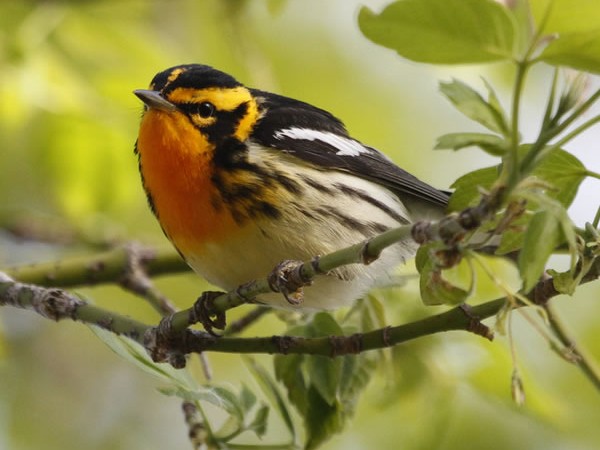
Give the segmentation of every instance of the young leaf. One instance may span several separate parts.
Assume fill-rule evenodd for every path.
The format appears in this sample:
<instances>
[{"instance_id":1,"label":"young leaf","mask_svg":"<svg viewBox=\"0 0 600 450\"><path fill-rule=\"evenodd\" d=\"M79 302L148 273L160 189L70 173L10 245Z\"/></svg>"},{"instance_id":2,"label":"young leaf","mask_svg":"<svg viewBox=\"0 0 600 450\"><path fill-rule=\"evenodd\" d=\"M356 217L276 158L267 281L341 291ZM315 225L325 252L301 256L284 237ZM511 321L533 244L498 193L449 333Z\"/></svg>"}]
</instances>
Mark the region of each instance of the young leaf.
<instances>
[{"instance_id":1,"label":"young leaf","mask_svg":"<svg viewBox=\"0 0 600 450\"><path fill-rule=\"evenodd\" d=\"M464 303L471 294L470 290L463 289L451 283L443 277L442 272L432 261L428 261L420 272L420 291L422 300L425 305L439 305L443 304L452 305L456 305Z\"/></svg>"},{"instance_id":2,"label":"young leaf","mask_svg":"<svg viewBox=\"0 0 600 450\"><path fill-rule=\"evenodd\" d=\"M533 174L546 181L552 185L554 189L548 192L549 196L559 201L563 206L568 207L574 199L580 184L586 177L587 171L584 165L573 155L561 149L555 149L543 157L537 167L533 170Z\"/></svg>"},{"instance_id":3,"label":"young leaf","mask_svg":"<svg viewBox=\"0 0 600 450\"><path fill-rule=\"evenodd\" d=\"M525 230L531 219L531 213L526 211L522 216L511 222L511 228L503 232L501 238L500 243L494 254L504 255L518 250L522 248L524 240Z\"/></svg>"},{"instance_id":4,"label":"young leaf","mask_svg":"<svg viewBox=\"0 0 600 450\"><path fill-rule=\"evenodd\" d=\"M501 129L503 130L503 134L506 136L510 136L510 129L508 124L508 120L505 112L499 100L495 91L490 83L484 78L482 78L488 92L488 99L487 101L493 112L496 116L496 121Z\"/></svg>"},{"instance_id":5,"label":"young leaf","mask_svg":"<svg viewBox=\"0 0 600 450\"><path fill-rule=\"evenodd\" d=\"M552 279L554 288L559 292L563 294L569 295L573 295L573 294L578 286L578 284L574 278L571 271L562 272L558 272L549 268L548 272Z\"/></svg>"},{"instance_id":6,"label":"young leaf","mask_svg":"<svg viewBox=\"0 0 600 450\"><path fill-rule=\"evenodd\" d=\"M573 109L581 103L585 91L588 86L590 75L582 72L576 72L576 74L572 76L567 75L565 82L564 90L559 100L554 117L554 119L557 123L565 114Z\"/></svg>"},{"instance_id":7,"label":"young leaf","mask_svg":"<svg viewBox=\"0 0 600 450\"><path fill-rule=\"evenodd\" d=\"M448 207L450 211L460 211L465 208L477 204L480 199L480 190L490 188L498 176L498 167L494 166L476 170L466 174L456 180L451 187L455 189L450 199Z\"/></svg>"},{"instance_id":8,"label":"young leaf","mask_svg":"<svg viewBox=\"0 0 600 450\"><path fill-rule=\"evenodd\" d=\"M494 156L501 156L505 154L508 149L508 145L506 141L500 137L496 135L484 133L449 133L439 137L434 148L435 149L446 149L457 150L468 147L476 146Z\"/></svg>"},{"instance_id":9,"label":"young leaf","mask_svg":"<svg viewBox=\"0 0 600 450\"><path fill-rule=\"evenodd\" d=\"M376 43L395 50L402 56L414 61L441 64L455 64L476 63L509 59L514 56L514 43L517 32L513 16L505 7L491 0L402 0L389 5L378 15L366 7L361 8L358 19L359 27L365 36Z\"/></svg>"},{"instance_id":10,"label":"young leaf","mask_svg":"<svg viewBox=\"0 0 600 450\"><path fill-rule=\"evenodd\" d=\"M493 105L488 102L475 90L466 84L455 79L450 82L444 83L440 83L440 90L455 106L461 113L492 131L504 135L507 133L507 126L502 111L498 111Z\"/></svg>"},{"instance_id":11,"label":"young leaf","mask_svg":"<svg viewBox=\"0 0 600 450\"><path fill-rule=\"evenodd\" d=\"M519 269L523 283L523 291L528 292L535 286L544 271L548 259L563 238L561 225L554 214L547 210L541 210L534 215L525 233L523 247L519 255L518 264Z\"/></svg>"}]
</instances>

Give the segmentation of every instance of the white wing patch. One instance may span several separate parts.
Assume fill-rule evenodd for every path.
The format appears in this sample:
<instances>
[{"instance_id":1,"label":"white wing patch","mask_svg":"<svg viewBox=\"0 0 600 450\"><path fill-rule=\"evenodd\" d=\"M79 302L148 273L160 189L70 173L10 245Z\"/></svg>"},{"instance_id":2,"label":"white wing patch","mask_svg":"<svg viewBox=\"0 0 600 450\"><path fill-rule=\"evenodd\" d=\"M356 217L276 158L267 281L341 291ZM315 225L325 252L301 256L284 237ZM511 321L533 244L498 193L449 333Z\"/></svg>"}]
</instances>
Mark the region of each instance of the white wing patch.
<instances>
[{"instance_id":1,"label":"white wing patch","mask_svg":"<svg viewBox=\"0 0 600 450\"><path fill-rule=\"evenodd\" d=\"M311 141L318 140L328 144L337 149L336 155L343 156L358 156L367 153L371 153L371 150L354 140L340 136L335 133L304 128L292 127L275 132L275 139L281 139L285 137L302 140L307 140Z\"/></svg>"}]
</instances>

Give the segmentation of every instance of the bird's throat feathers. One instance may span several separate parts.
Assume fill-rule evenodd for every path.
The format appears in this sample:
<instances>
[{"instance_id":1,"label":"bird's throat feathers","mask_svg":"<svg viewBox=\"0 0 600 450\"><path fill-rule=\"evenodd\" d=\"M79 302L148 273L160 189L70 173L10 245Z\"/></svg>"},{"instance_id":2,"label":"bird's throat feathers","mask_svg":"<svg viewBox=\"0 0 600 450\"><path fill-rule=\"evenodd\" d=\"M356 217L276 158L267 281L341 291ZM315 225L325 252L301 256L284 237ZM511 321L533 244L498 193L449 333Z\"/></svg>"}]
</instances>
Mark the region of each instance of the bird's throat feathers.
<instances>
[{"instance_id":1,"label":"bird's throat feathers","mask_svg":"<svg viewBox=\"0 0 600 450\"><path fill-rule=\"evenodd\" d=\"M230 214L223 209L216 206L215 198L217 194L211 181L214 147L194 126L185 115L150 109L142 117L137 147L144 186L153 210L157 216L164 231L169 238L181 252L185 253L208 239L214 240L227 235L237 225Z\"/></svg>"}]
</instances>

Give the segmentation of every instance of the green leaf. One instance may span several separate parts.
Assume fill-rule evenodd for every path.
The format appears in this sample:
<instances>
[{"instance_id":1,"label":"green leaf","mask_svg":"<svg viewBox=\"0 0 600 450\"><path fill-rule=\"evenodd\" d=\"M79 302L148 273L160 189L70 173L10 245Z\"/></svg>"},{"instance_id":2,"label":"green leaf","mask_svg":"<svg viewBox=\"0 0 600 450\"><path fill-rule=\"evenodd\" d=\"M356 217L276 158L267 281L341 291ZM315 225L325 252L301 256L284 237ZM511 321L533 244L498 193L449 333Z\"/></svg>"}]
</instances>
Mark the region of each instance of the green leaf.
<instances>
[{"instance_id":1,"label":"green leaf","mask_svg":"<svg viewBox=\"0 0 600 450\"><path fill-rule=\"evenodd\" d=\"M509 136L510 130L506 113L499 100L495 91L490 83L484 78L482 78L488 92L488 99L487 101L493 112L496 117L496 121L500 128L502 129L505 136Z\"/></svg>"},{"instance_id":2,"label":"green leaf","mask_svg":"<svg viewBox=\"0 0 600 450\"><path fill-rule=\"evenodd\" d=\"M538 57L542 60L555 65L563 65L590 72L600 73L600 10L597 0L530 0L532 14L539 27L545 21L543 31L546 35L554 34L554 38Z\"/></svg>"},{"instance_id":3,"label":"green leaf","mask_svg":"<svg viewBox=\"0 0 600 450\"><path fill-rule=\"evenodd\" d=\"M476 170L466 174L461 177L454 182L451 187L455 189L449 201L449 211L460 211L465 208L477 204L480 199L480 189L488 190L498 177L498 167L494 166Z\"/></svg>"},{"instance_id":4,"label":"green leaf","mask_svg":"<svg viewBox=\"0 0 600 450\"><path fill-rule=\"evenodd\" d=\"M135 342L122 336L119 336L100 327L89 325L89 327L95 335L99 338L113 351L118 355L133 364L147 373L157 378L168 385L175 386L183 390L195 391L199 386L186 370L181 370L173 368L170 364L162 363L155 363L149 356L144 348Z\"/></svg>"},{"instance_id":5,"label":"green leaf","mask_svg":"<svg viewBox=\"0 0 600 450\"><path fill-rule=\"evenodd\" d=\"M306 356L306 367L311 386L315 387L322 397L332 406L337 400L337 393L339 380L341 373L341 358L331 358L320 356ZM341 336L344 334L342 329L331 315L324 312L317 313L311 322L307 327L309 335L313 337L328 336Z\"/></svg>"},{"instance_id":6,"label":"green leaf","mask_svg":"<svg viewBox=\"0 0 600 450\"><path fill-rule=\"evenodd\" d=\"M324 312L319 312L314 316L312 321L307 325L307 336L312 337L319 337L333 335L343 335L343 331L339 324L336 321L331 314Z\"/></svg>"},{"instance_id":7,"label":"green leaf","mask_svg":"<svg viewBox=\"0 0 600 450\"><path fill-rule=\"evenodd\" d=\"M232 389L222 386L204 386L194 390L188 390L177 387L171 387L159 388L159 391L165 395L178 397L185 400L193 402L198 401L205 401L225 411L239 423L243 423L244 417L244 413L237 395Z\"/></svg>"},{"instance_id":8,"label":"green leaf","mask_svg":"<svg viewBox=\"0 0 600 450\"><path fill-rule=\"evenodd\" d=\"M555 149L544 156L532 173L552 185L555 189L548 192L549 196L557 200L566 207L570 205L575 197L580 184L586 177L587 171L584 165L573 154L561 149Z\"/></svg>"},{"instance_id":9,"label":"green leaf","mask_svg":"<svg viewBox=\"0 0 600 450\"><path fill-rule=\"evenodd\" d=\"M288 398L296 408L300 414L305 415L307 408L307 392L308 388L302 368L305 359L304 355L297 355L292 354L288 355L276 355L274 358L274 367L276 379L282 382L286 389Z\"/></svg>"},{"instance_id":10,"label":"green leaf","mask_svg":"<svg viewBox=\"0 0 600 450\"><path fill-rule=\"evenodd\" d=\"M518 262L519 269L523 283L523 291L527 293L535 286L544 271L548 259L558 245L564 239L560 223L552 212L545 210L541 210L534 215L527 228L525 234L523 247L519 255Z\"/></svg>"},{"instance_id":11,"label":"green leaf","mask_svg":"<svg viewBox=\"0 0 600 450\"><path fill-rule=\"evenodd\" d=\"M305 448L309 450L315 449L328 439L334 434L343 430L345 422L346 416L339 403L329 404L319 393L313 386L308 391L307 401L308 409L304 418L307 437Z\"/></svg>"},{"instance_id":12,"label":"green leaf","mask_svg":"<svg viewBox=\"0 0 600 450\"><path fill-rule=\"evenodd\" d=\"M566 66L579 70L595 73L600 73L600 29L596 29L591 31L566 33L562 34L548 45L539 56L539 59L553 65Z\"/></svg>"},{"instance_id":13,"label":"green leaf","mask_svg":"<svg viewBox=\"0 0 600 450\"><path fill-rule=\"evenodd\" d=\"M294 441L296 440L296 430L292 418L291 413L283 397L280 392L276 382L266 370L252 358L246 355L243 360L259 386L272 405L276 408L284 422Z\"/></svg>"},{"instance_id":14,"label":"green leaf","mask_svg":"<svg viewBox=\"0 0 600 450\"><path fill-rule=\"evenodd\" d=\"M515 19L516 26L519 31L516 44L517 54L522 54L528 47L534 34L533 20L530 5L530 0L513 0L509 7Z\"/></svg>"},{"instance_id":15,"label":"green leaf","mask_svg":"<svg viewBox=\"0 0 600 450\"><path fill-rule=\"evenodd\" d=\"M342 358L332 358L320 356L309 356L306 358L307 366L307 372L310 379L311 386L315 387L319 393L328 404L332 405L337 401L337 397L339 382L342 371Z\"/></svg>"},{"instance_id":16,"label":"green leaf","mask_svg":"<svg viewBox=\"0 0 600 450\"><path fill-rule=\"evenodd\" d=\"M268 417L270 409L267 405L262 405L257 411L252 421L247 425L246 429L254 431L259 438L264 436L266 434L268 421Z\"/></svg>"},{"instance_id":17,"label":"green leaf","mask_svg":"<svg viewBox=\"0 0 600 450\"><path fill-rule=\"evenodd\" d=\"M532 212L525 212L522 216L516 219L511 222L511 228L502 233L500 243L494 254L504 255L518 250L522 248L524 240L525 230L532 216Z\"/></svg>"},{"instance_id":18,"label":"green leaf","mask_svg":"<svg viewBox=\"0 0 600 450\"><path fill-rule=\"evenodd\" d=\"M251 410L256 403L257 399L255 394L244 384L242 385L239 397L240 405L246 412Z\"/></svg>"},{"instance_id":19,"label":"green leaf","mask_svg":"<svg viewBox=\"0 0 600 450\"><path fill-rule=\"evenodd\" d=\"M507 142L499 136L485 133L449 133L439 137L434 148L437 149L445 149L458 150L468 147L477 146L493 156L501 156L505 154L509 147Z\"/></svg>"},{"instance_id":20,"label":"green leaf","mask_svg":"<svg viewBox=\"0 0 600 450\"><path fill-rule=\"evenodd\" d=\"M459 111L469 118L479 123L490 130L500 134L507 135L507 130L505 120L502 112L500 112L491 104L487 101L475 90L461 81L455 79L450 82L440 82L440 90L455 106Z\"/></svg>"},{"instance_id":21,"label":"green leaf","mask_svg":"<svg viewBox=\"0 0 600 450\"><path fill-rule=\"evenodd\" d=\"M553 285L556 290L560 293L572 296L579 284L573 276L573 273L570 271L562 272L558 272L551 269L547 271L552 278Z\"/></svg>"},{"instance_id":22,"label":"green leaf","mask_svg":"<svg viewBox=\"0 0 600 450\"><path fill-rule=\"evenodd\" d=\"M491 0L403 0L388 5L379 15L364 6L358 16L359 27L365 36L376 43L395 50L402 56L414 61L441 64L454 64L477 63L509 59L514 56L514 41L517 33L514 18L506 8Z\"/></svg>"},{"instance_id":23,"label":"green leaf","mask_svg":"<svg viewBox=\"0 0 600 450\"><path fill-rule=\"evenodd\" d=\"M346 412L350 416L354 411L354 406L359 397L360 393L365 389L371 379L374 372L377 367L378 353L364 353L359 355L351 355L341 358L343 362L342 367L339 385L339 396Z\"/></svg>"},{"instance_id":24,"label":"green leaf","mask_svg":"<svg viewBox=\"0 0 600 450\"><path fill-rule=\"evenodd\" d=\"M425 305L439 305L443 304L452 305L456 305L464 303L470 295L472 289L466 290L459 287L453 284L443 277L442 272L437 266L433 257L429 258L420 271L420 291L422 300Z\"/></svg>"}]
</instances>

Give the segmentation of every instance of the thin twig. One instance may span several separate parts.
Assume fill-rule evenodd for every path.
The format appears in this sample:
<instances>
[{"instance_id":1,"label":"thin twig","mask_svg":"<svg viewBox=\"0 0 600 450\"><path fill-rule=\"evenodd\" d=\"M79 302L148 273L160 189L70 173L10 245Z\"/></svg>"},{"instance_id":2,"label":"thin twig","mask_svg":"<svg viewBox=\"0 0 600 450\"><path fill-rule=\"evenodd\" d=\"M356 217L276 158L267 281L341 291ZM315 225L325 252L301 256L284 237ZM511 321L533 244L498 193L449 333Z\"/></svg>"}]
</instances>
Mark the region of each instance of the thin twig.
<instances>
[{"instance_id":1,"label":"thin twig","mask_svg":"<svg viewBox=\"0 0 600 450\"><path fill-rule=\"evenodd\" d=\"M135 244L130 244L123 247L127 255L126 264L124 268L122 276L118 280L121 287L145 299L157 312L163 316L173 314L177 310L173 303L163 294L158 290L144 269L144 262L154 257L152 251Z\"/></svg>"},{"instance_id":2,"label":"thin twig","mask_svg":"<svg viewBox=\"0 0 600 450\"><path fill-rule=\"evenodd\" d=\"M546 312L550 327L556 337L562 344L568 352L567 360L577 365L586 376L599 391L600 389L600 370L589 357L585 356L578 347L574 339L568 333L565 326L554 311L550 304L546 303L544 306Z\"/></svg>"},{"instance_id":3,"label":"thin twig","mask_svg":"<svg viewBox=\"0 0 600 450\"><path fill-rule=\"evenodd\" d=\"M224 335L228 336L238 334L242 332L246 328L254 323L258 320L264 315L273 311L271 308L262 306L257 306L248 313L229 325L225 331L224 330Z\"/></svg>"}]
</instances>

